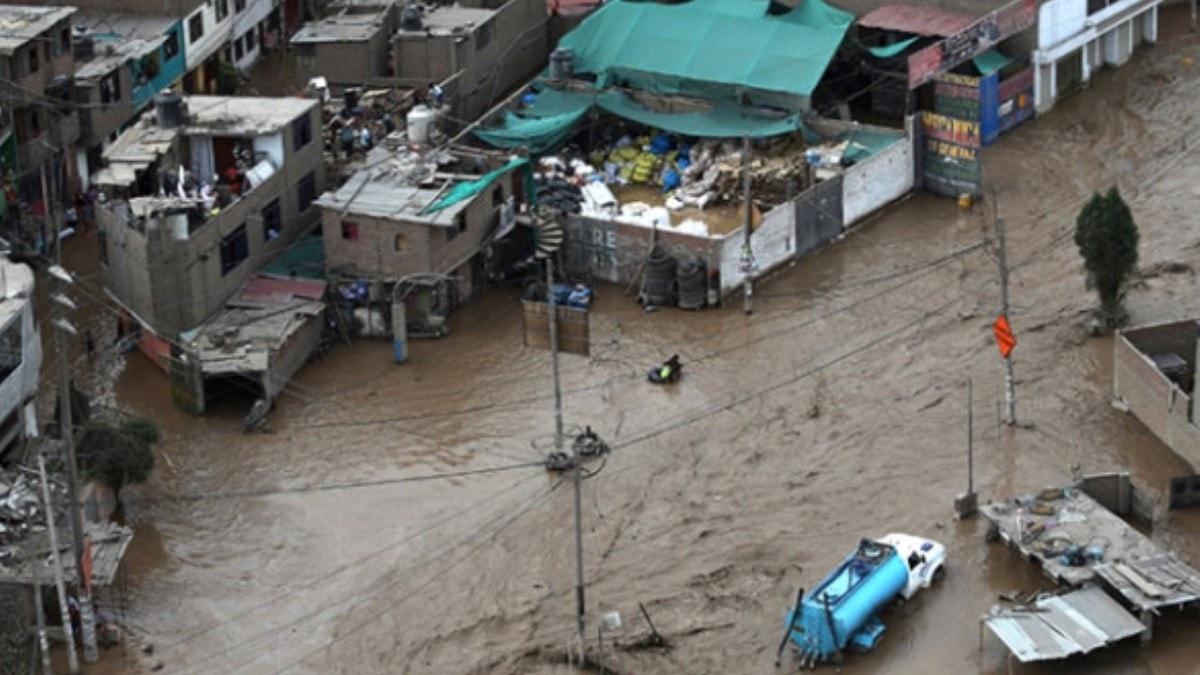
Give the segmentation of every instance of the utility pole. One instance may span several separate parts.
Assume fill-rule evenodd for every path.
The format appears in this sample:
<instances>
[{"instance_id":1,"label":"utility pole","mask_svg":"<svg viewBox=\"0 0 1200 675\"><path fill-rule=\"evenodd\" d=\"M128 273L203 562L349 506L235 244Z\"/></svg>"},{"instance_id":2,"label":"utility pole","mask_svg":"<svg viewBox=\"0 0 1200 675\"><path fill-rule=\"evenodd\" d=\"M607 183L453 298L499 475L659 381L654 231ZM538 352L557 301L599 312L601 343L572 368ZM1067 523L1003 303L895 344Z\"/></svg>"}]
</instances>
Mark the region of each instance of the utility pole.
<instances>
[{"instance_id":1,"label":"utility pole","mask_svg":"<svg viewBox=\"0 0 1200 675\"><path fill-rule=\"evenodd\" d=\"M977 511L977 496L973 488L973 389L972 380L968 377L966 395L967 419L967 458L968 480L967 491L956 498L954 504L956 518L963 519L974 515Z\"/></svg>"},{"instance_id":2,"label":"utility pole","mask_svg":"<svg viewBox=\"0 0 1200 675\"><path fill-rule=\"evenodd\" d=\"M753 284L754 262L751 243L752 229L751 163L751 145L749 135L743 138L742 157L742 173L744 206L743 225L743 245L741 263L744 276L744 297L743 310L745 314L750 315L753 311Z\"/></svg>"},{"instance_id":3,"label":"utility pole","mask_svg":"<svg viewBox=\"0 0 1200 675\"><path fill-rule=\"evenodd\" d=\"M1007 320L1010 311L1008 283L1009 272L1006 259L1006 250L1005 227L1004 221L995 214L998 210L998 205L994 202L994 216L998 250L997 255L1001 293L1001 314ZM1016 424L1015 399L1015 381L1012 357L1011 354L1004 358L1006 371L1005 376L1005 386L1006 422L1011 425ZM993 200L997 199L993 194Z\"/></svg>"},{"instance_id":4,"label":"utility pole","mask_svg":"<svg viewBox=\"0 0 1200 675\"><path fill-rule=\"evenodd\" d=\"M44 675L53 675L48 637L46 631L45 614L43 604L42 588L40 580L35 579L33 590L37 631L38 646L40 652L42 667Z\"/></svg>"},{"instance_id":5,"label":"utility pole","mask_svg":"<svg viewBox=\"0 0 1200 675\"><path fill-rule=\"evenodd\" d=\"M586 640L585 603L581 515L582 511L581 484L582 480L581 471L582 458L579 454L579 448L577 444L573 446L574 520L576 571L577 628L580 645L580 665L584 665ZM562 453L564 440L563 435L562 402L558 357L557 305L553 288L554 280L554 253L546 257L546 286L548 305L549 334L553 376L555 413L555 435L554 440L556 453Z\"/></svg>"},{"instance_id":6,"label":"utility pole","mask_svg":"<svg viewBox=\"0 0 1200 675\"><path fill-rule=\"evenodd\" d=\"M49 271L59 282L61 291L51 297L55 305L55 317L52 321L56 356L61 434L67 472L68 493L70 502L69 515L73 544L84 656L85 662L96 663L99 657L89 580L84 577L84 530L81 504L78 493L78 468L75 448L69 372L66 353L69 347L62 335L63 331L73 336L78 333L67 318L67 312L76 308L64 291L73 282L71 276L61 266L61 226L53 208L46 175L45 163L42 164L41 175L44 209L47 218L51 220L55 247L55 263Z\"/></svg>"},{"instance_id":7,"label":"utility pole","mask_svg":"<svg viewBox=\"0 0 1200 675\"><path fill-rule=\"evenodd\" d=\"M67 649L69 670L72 675L77 675L80 671L65 589L53 506L50 495L44 455L39 453L38 462L47 523L51 546L51 562L53 566L55 582L63 624L63 630Z\"/></svg>"}]
</instances>

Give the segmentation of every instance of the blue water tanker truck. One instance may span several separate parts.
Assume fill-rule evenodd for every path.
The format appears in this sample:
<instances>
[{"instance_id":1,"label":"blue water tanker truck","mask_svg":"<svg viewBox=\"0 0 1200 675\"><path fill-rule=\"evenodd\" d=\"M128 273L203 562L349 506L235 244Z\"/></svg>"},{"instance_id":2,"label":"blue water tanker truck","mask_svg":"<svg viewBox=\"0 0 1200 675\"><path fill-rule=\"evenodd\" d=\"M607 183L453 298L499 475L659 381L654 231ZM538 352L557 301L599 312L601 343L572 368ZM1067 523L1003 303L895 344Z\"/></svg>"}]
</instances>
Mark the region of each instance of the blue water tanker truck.
<instances>
[{"instance_id":1,"label":"blue water tanker truck","mask_svg":"<svg viewBox=\"0 0 1200 675\"><path fill-rule=\"evenodd\" d=\"M778 651L776 665L780 665L782 650L790 639L798 651L799 664L804 667L831 660L840 661L844 652L850 649L865 651L877 645L886 627L877 615L889 603L899 598L910 598L942 575L945 558L945 547L934 541L906 534L891 534L878 539L866 539L806 596L802 587L786 617L785 634Z\"/></svg>"}]
</instances>

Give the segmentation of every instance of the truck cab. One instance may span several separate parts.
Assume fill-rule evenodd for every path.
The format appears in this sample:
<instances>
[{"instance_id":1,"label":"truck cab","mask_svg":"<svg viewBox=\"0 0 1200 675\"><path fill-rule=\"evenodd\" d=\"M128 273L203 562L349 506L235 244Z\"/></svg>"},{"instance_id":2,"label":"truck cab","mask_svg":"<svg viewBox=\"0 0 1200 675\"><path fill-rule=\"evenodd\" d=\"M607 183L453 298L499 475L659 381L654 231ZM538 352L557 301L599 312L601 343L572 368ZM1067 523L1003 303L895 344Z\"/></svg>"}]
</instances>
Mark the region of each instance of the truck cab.
<instances>
[{"instance_id":1,"label":"truck cab","mask_svg":"<svg viewBox=\"0 0 1200 675\"><path fill-rule=\"evenodd\" d=\"M877 540L892 547L906 562L909 571L907 583L901 592L902 598L909 599L920 590L928 587L944 573L945 546L935 541L903 533L891 533Z\"/></svg>"}]
</instances>

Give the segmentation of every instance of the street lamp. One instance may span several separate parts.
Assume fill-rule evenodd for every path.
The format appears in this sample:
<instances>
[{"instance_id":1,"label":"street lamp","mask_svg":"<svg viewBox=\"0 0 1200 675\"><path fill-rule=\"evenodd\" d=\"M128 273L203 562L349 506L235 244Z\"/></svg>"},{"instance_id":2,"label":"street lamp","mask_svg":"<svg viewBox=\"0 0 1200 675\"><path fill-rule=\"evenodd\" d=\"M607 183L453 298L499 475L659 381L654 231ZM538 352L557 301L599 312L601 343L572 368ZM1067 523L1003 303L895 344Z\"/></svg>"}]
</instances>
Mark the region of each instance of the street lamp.
<instances>
[{"instance_id":1,"label":"street lamp","mask_svg":"<svg viewBox=\"0 0 1200 675\"><path fill-rule=\"evenodd\" d=\"M598 627L598 646L599 668L601 675L605 672L604 664L603 645L603 636L606 629L610 631L615 631L620 629L622 624L620 613L616 611L612 611L603 615Z\"/></svg>"}]
</instances>

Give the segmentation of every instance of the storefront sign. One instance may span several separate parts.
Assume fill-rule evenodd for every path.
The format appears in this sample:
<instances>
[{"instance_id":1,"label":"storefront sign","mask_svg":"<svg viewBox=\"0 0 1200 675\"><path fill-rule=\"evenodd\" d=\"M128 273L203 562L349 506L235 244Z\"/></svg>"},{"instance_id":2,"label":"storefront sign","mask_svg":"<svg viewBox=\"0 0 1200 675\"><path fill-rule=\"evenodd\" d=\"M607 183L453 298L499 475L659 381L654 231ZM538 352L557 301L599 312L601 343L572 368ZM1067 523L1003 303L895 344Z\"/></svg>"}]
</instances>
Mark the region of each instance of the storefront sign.
<instances>
[{"instance_id":1,"label":"storefront sign","mask_svg":"<svg viewBox=\"0 0 1200 675\"><path fill-rule=\"evenodd\" d=\"M949 70L995 46L1000 41L1014 34L1033 26L1037 15L1037 0L1015 0L1011 3L989 14L973 24L963 32L933 44L909 56L908 61L909 88L914 89L932 80L939 74Z\"/></svg>"},{"instance_id":2,"label":"storefront sign","mask_svg":"<svg viewBox=\"0 0 1200 675\"><path fill-rule=\"evenodd\" d=\"M978 195L981 190L981 166L976 149L961 146L932 138L926 138L922 146L922 160L924 184L925 188L937 194L948 196L957 196L963 194Z\"/></svg>"},{"instance_id":3,"label":"storefront sign","mask_svg":"<svg viewBox=\"0 0 1200 675\"><path fill-rule=\"evenodd\" d=\"M922 116L922 127L924 134L928 137L967 147L974 148L981 147L981 133L979 121L952 118L945 115L923 111Z\"/></svg>"},{"instance_id":4,"label":"storefront sign","mask_svg":"<svg viewBox=\"0 0 1200 675\"><path fill-rule=\"evenodd\" d=\"M959 119L978 120L981 114L980 85L983 79L953 74L942 74L935 81L935 106L934 111L938 114Z\"/></svg>"},{"instance_id":5,"label":"storefront sign","mask_svg":"<svg viewBox=\"0 0 1200 675\"><path fill-rule=\"evenodd\" d=\"M1031 118L1034 113L1033 88L1033 70L1029 68L1011 77L1000 84L1000 104L998 114L998 132L1002 133Z\"/></svg>"}]
</instances>

